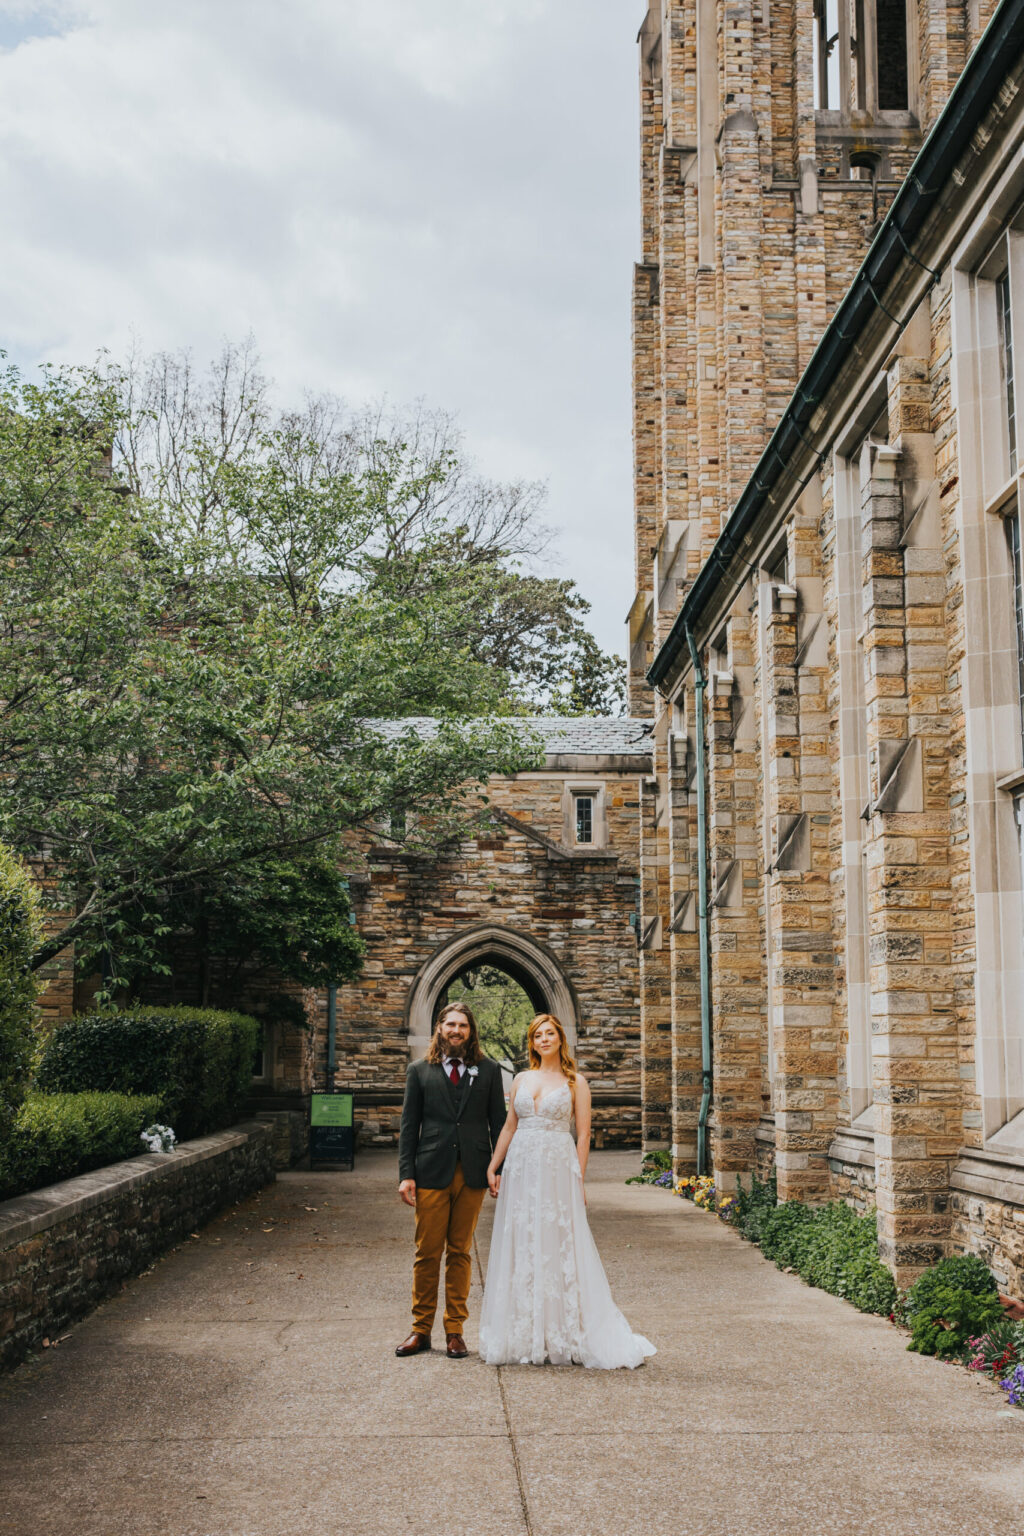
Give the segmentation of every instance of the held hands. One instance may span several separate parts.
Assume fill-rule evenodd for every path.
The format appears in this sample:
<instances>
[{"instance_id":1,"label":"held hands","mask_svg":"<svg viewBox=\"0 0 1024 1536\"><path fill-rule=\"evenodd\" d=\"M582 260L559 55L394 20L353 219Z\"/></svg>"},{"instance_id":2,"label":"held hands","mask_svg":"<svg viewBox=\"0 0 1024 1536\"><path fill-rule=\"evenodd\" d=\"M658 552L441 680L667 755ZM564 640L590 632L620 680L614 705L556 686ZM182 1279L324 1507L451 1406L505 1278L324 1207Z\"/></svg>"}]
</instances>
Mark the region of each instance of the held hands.
<instances>
[{"instance_id":1,"label":"held hands","mask_svg":"<svg viewBox=\"0 0 1024 1536\"><path fill-rule=\"evenodd\" d=\"M415 1207L416 1203L416 1184L414 1179L405 1179L400 1182L399 1187L399 1193L400 1197L404 1203L411 1207Z\"/></svg>"},{"instance_id":2,"label":"held hands","mask_svg":"<svg viewBox=\"0 0 1024 1536\"><path fill-rule=\"evenodd\" d=\"M487 1173L488 1186L490 1194L492 1198L497 1198L500 1188L501 1176L496 1172L492 1166L488 1166Z\"/></svg>"}]
</instances>

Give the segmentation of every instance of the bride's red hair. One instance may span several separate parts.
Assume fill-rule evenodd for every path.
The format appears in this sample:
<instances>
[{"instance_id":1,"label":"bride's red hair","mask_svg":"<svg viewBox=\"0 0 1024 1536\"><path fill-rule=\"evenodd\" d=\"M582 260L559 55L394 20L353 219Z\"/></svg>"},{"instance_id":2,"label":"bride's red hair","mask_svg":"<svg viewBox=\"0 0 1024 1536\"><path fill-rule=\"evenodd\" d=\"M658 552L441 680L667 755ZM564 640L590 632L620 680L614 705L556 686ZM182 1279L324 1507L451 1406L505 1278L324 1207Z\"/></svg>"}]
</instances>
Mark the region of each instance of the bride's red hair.
<instances>
[{"instance_id":1,"label":"bride's red hair","mask_svg":"<svg viewBox=\"0 0 1024 1536\"><path fill-rule=\"evenodd\" d=\"M559 1037L559 1062L562 1073L573 1089L573 1098L575 1098L574 1087L577 1075L575 1063L569 1051L566 1033L559 1019L549 1013L542 1013L535 1016L528 1027L527 1036L527 1045L530 1068L535 1070L541 1067L541 1057L534 1044L535 1032L544 1024L552 1025Z\"/></svg>"}]
</instances>

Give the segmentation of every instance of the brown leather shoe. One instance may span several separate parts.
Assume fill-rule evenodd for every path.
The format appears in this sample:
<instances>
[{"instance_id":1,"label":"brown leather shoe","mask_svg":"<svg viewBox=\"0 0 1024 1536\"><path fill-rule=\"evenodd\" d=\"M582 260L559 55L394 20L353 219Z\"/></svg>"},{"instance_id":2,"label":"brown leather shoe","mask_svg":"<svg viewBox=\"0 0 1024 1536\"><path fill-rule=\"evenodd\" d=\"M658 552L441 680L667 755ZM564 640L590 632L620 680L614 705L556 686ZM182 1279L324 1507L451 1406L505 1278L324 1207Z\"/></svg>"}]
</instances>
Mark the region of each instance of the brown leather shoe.
<instances>
[{"instance_id":1,"label":"brown leather shoe","mask_svg":"<svg viewBox=\"0 0 1024 1536\"><path fill-rule=\"evenodd\" d=\"M446 1334L446 1353L449 1358L465 1358L469 1352L461 1334Z\"/></svg>"},{"instance_id":2,"label":"brown leather shoe","mask_svg":"<svg viewBox=\"0 0 1024 1536\"><path fill-rule=\"evenodd\" d=\"M431 1350L431 1340L429 1335L424 1335L413 1331L406 1340L395 1349L396 1356L403 1357L413 1355Z\"/></svg>"}]
</instances>

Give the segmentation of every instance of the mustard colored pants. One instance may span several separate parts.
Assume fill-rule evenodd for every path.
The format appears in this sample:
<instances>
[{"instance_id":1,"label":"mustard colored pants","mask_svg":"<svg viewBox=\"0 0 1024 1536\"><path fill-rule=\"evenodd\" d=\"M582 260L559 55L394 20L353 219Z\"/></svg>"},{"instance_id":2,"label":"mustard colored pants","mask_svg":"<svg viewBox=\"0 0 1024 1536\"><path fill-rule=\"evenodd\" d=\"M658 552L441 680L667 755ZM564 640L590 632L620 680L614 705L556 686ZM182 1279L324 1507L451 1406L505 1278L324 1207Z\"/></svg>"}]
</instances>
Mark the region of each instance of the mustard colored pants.
<instances>
[{"instance_id":1,"label":"mustard colored pants","mask_svg":"<svg viewBox=\"0 0 1024 1536\"><path fill-rule=\"evenodd\" d=\"M442 1253L446 1252L444 1329L447 1334L462 1334L468 1314L468 1300L472 1276L472 1240L486 1190L470 1188L465 1184L461 1166L458 1162L453 1182L445 1189L416 1188L416 1250L413 1274L413 1332L430 1336L436 1314Z\"/></svg>"}]
</instances>

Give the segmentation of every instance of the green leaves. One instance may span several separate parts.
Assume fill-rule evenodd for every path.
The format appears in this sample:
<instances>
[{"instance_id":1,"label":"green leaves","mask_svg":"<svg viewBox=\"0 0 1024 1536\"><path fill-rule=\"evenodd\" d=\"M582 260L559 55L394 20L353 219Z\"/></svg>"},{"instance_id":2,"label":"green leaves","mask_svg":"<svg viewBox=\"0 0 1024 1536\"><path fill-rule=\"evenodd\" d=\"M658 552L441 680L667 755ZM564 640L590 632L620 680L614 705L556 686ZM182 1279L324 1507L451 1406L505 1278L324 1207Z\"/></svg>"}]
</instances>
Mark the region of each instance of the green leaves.
<instances>
[{"instance_id":1,"label":"green leaves","mask_svg":"<svg viewBox=\"0 0 1024 1536\"><path fill-rule=\"evenodd\" d=\"M0 847L0 1145L8 1134L27 1090L36 1038L36 1002L39 986L29 966L41 939L38 893L28 873L6 848Z\"/></svg>"},{"instance_id":2,"label":"green leaves","mask_svg":"<svg viewBox=\"0 0 1024 1536\"><path fill-rule=\"evenodd\" d=\"M141 368L51 371L31 386L9 368L0 381L0 830L18 854L48 858L66 926L35 949L35 967L73 943L80 971L102 973L108 997L175 969L188 946L228 960L263 959L300 981L350 975L360 955L332 870L353 866L355 840L380 836L393 807L405 810L408 846L428 852L467 830L475 786L535 761L535 745L502 719L553 698L573 656L562 708L586 707L604 688L605 664L581 625L586 606L570 583L520 570L543 549L535 487L490 487L466 469L450 422L421 413L401 422L314 400L292 414L274 413L252 352L231 347L205 379L185 359L159 358ZM437 732L380 732L373 722L435 717Z\"/></svg>"}]
</instances>

